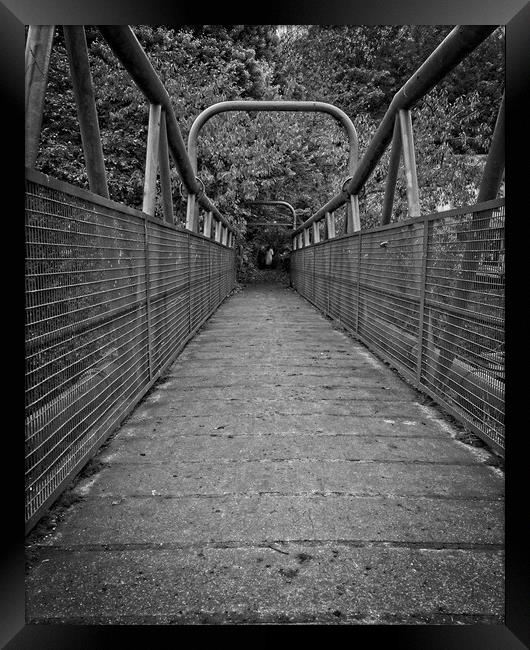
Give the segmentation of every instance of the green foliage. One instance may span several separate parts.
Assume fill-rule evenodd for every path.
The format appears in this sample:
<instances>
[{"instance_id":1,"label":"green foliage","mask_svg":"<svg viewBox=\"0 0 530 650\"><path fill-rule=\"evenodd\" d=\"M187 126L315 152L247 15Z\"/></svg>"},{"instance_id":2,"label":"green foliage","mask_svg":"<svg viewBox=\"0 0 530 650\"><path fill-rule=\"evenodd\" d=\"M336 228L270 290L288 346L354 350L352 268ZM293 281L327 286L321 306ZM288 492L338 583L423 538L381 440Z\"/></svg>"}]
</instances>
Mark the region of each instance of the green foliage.
<instances>
[{"instance_id":1,"label":"green foliage","mask_svg":"<svg viewBox=\"0 0 530 650\"><path fill-rule=\"evenodd\" d=\"M451 30L448 26L357 26L185 25L175 29L162 26L136 26L132 28L169 93L185 142L193 120L201 111L216 102L237 99L290 99L324 101L334 104L350 115L358 131L361 157L396 91ZM305 220L336 193L347 177L348 143L344 131L330 116L318 114L264 113L238 113L217 114L200 132L198 147L199 174L211 199L236 228L243 253L251 260L255 229L247 231L249 200L288 200ZM458 205L474 201L503 89L503 29L499 29L418 104L412 112L422 211L427 213L444 205ZM148 105L95 28L87 26L86 31L110 193L112 198L137 208L142 204ZM80 186L88 186L62 30L57 28L52 56L38 167L46 173ZM370 227L379 223L389 156L388 150L360 194L362 227ZM407 216L403 177L398 179L393 220ZM183 219L185 206L179 195L179 175L172 164L173 201L179 218Z\"/></svg>"},{"instance_id":2,"label":"green foliage","mask_svg":"<svg viewBox=\"0 0 530 650\"><path fill-rule=\"evenodd\" d=\"M286 26L281 32L282 58L276 70L276 80L283 87L286 98L327 101L340 107L355 121L360 114L367 113L379 123L395 93L435 49L452 29L448 26L413 25L409 26L328 26L318 25L303 28ZM463 129L466 135L465 152L485 153L488 148L483 138L476 138L478 128L487 124L491 136L503 88L504 68L504 30L499 29L487 39L438 85L446 92L450 103L460 98L473 113ZM451 131L453 148L462 149L462 123L445 124ZM481 101L472 108L471 101L477 91Z\"/></svg>"}]
</instances>

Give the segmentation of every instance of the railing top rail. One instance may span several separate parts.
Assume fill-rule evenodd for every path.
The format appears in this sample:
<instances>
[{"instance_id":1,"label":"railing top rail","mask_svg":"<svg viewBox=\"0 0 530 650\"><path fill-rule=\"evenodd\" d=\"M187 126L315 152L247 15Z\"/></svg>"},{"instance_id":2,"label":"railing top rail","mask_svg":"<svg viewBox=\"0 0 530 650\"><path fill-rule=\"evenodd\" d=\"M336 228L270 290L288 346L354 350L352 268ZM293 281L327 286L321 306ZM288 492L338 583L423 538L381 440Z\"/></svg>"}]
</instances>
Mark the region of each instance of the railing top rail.
<instances>
[{"instance_id":1,"label":"railing top rail","mask_svg":"<svg viewBox=\"0 0 530 650\"><path fill-rule=\"evenodd\" d=\"M295 211L293 206L289 203L285 201L279 200L257 200L253 201L249 201L248 204L251 205L262 205L273 206L277 205L286 207L290 210L292 215L295 215Z\"/></svg>"},{"instance_id":2,"label":"railing top rail","mask_svg":"<svg viewBox=\"0 0 530 650\"><path fill-rule=\"evenodd\" d=\"M366 182L379 161L391 140L396 114L402 109L409 109L426 94L458 64L479 45L496 29L498 25L482 25L478 26L457 26L451 32L399 90L395 95L376 132L351 179L345 184L344 188L293 232L294 237L314 222L323 218L327 212L332 212L345 204L350 196L357 194Z\"/></svg>"},{"instance_id":3,"label":"railing top rail","mask_svg":"<svg viewBox=\"0 0 530 650\"><path fill-rule=\"evenodd\" d=\"M180 225L162 221L156 217L138 209L102 196L91 191L77 186L48 175L33 168L25 167L25 180L43 185L52 189L63 192L102 207L117 211L127 215L148 221L168 230L174 230L184 232L194 236L198 238L202 238L217 244L214 240L204 236L200 233L192 232Z\"/></svg>"},{"instance_id":4,"label":"railing top rail","mask_svg":"<svg viewBox=\"0 0 530 650\"><path fill-rule=\"evenodd\" d=\"M427 221L433 221L466 214L475 214L488 211L493 210L505 205L505 197L495 199L475 204L427 214L400 221L346 234L312 244L309 246L322 246L331 242L335 242L352 237L361 237L368 234L410 226ZM292 252L296 254L308 247L307 246L302 249L297 249ZM302 230L299 227L298 231Z\"/></svg>"},{"instance_id":5,"label":"railing top rail","mask_svg":"<svg viewBox=\"0 0 530 650\"><path fill-rule=\"evenodd\" d=\"M254 205L277 206L282 206L288 208L293 218L293 229L296 228L297 216L294 207L288 202L280 200L258 200L254 201L249 201L247 205Z\"/></svg>"},{"instance_id":6,"label":"railing top rail","mask_svg":"<svg viewBox=\"0 0 530 650\"><path fill-rule=\"evenodd\" d=\"M154 219L158 224L159 220L154 218L138 209L102 196L91 191L77 186L48 175L33 168L25 167L25 176L26 180L47 186L53 189L67 193L77 197L91 202L94 204L109 208L136 217Z\"/></svg>"}]
</instances>

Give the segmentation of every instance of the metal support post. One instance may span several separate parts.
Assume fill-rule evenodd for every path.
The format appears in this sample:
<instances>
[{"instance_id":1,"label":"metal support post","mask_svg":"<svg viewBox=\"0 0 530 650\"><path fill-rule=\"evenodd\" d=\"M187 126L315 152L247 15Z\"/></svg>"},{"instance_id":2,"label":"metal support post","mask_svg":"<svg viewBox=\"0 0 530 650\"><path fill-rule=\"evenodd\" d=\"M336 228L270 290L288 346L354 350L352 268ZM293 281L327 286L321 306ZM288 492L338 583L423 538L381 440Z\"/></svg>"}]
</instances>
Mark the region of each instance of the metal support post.
<instances>
[{"instance_id":1,"label":"metal support post","mask_svg":"<svg viewBox=\"0 0 530 650\"><path fill-rule=\"evenodd\" d=\"M47 83L49 65L55 25L30 25L28 31L25 54L25 165L30 168L34 167L37 158L40 138L45 92Z\"/></svg>"},{"instance_id":2,"label":"metal support post","mask_svg":"<svg viewBox=\"0 0 530 650\"><path fill-rule=\"evenodd\" d=\"M169 153L167 137L167 126L165 109L161 113L160 129L159 152L159 167L161 192L164 216L166 222L170 223L174 223L174 216L172 194L170 173L169 160Z\"/></svg>"},{"instance_id":3,"label":"metal support post","mask_svg":"<svg viewBox=\"0 0 530 650\"><path fill-rule=\"evenodd\" d=\"M319 222L313 222L312 226L313 230L313 243L315 243L315 244L320 242L320 233Z\"/></svg>"},{"instance_id":4,"label":"metal support post","mask_svg":"<svg viewBox=\"0 0 530 650\"><path fill-rule=\"evenodd\" d=\"M157 104L151 104L149 114L149 122L146 154L145 175L142 211L152 216L155 214L156 196L156 184L159 153L160 126L161 112L161 105Z\"/></svg>"},{"instance_id":5,"label":"metal support post","mask_svg":"<svg viewBox=\"0 0 530 650\"><path fill-rule=\"evenodd\" d=\"M390 156L389 166L385 191L384 201L381 219L381 226L390 223L391 219L394 198L402 147L399 119L396 115L394 126Z\"/></svg>"},{"instance_id":6,"label":"metal support post","mask_svg":"<svg viewBox=\"0 0 530 650\"><path fill-rule=\"evenodd\" d=\"M411 114L410 110L399 109L399 117L402 147L403 158L406 182L406 188L409 213L409 218L420 216L419 193L415 157Z\"/></svg>"},{"instance_id":7,"label":"metal support post","mask_svg":"<svg viewBox=\"0 0 530 650\"><path fill-rule=\"evenodd\" d=\"M335 238L336 234L335 227L335 217L334 213L327 212L325 216L326 222L326 238L329 239Z\"/></svg>"}]
</instances>

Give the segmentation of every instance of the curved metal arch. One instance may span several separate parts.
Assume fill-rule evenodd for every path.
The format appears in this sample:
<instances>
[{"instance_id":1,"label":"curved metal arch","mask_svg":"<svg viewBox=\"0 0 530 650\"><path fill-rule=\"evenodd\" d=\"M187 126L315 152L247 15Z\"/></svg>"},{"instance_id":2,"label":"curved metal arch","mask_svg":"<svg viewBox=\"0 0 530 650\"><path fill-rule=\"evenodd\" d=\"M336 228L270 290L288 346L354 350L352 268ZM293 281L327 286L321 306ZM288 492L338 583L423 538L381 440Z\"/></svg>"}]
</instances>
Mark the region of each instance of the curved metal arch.
<instances>
[{"instance_id":1,"label":"curved metal arch","mask_svg":"<svg viewBox=\"0 0 530 650\"><path fill-rule=\"evenodd\" d=\"M289 203L285 201L277 200L260 200L262 201L256 200L258 201L252 201L247 204L252 205L266 205L271 206L276 205L283 206L288 208L293 218L293 229L296 229L297 221L296 213L294 207Z\"/></svg>"},{"instance_id":2,"label":"curved metal arch","mask_svg":"<svg viewBox=\"0 0 530 650\"><path fill-rule=\"evenodd\" d=\"M357 132L353 123L346 113L330 103L311 101L242 100L220 102L212 105L199 114L191 126L188 139L188 154L192 167L197 175L197 141L200 130L209 119L215 115L223 112L238 111L248 112L265 111L270 112L279 111L302 112L321 112L329 114L337 120L345 129L349 139L350 147L348 166L349 174L353 175L357 167L358 159L358 139Z\"/></svg>"}]
</instances>

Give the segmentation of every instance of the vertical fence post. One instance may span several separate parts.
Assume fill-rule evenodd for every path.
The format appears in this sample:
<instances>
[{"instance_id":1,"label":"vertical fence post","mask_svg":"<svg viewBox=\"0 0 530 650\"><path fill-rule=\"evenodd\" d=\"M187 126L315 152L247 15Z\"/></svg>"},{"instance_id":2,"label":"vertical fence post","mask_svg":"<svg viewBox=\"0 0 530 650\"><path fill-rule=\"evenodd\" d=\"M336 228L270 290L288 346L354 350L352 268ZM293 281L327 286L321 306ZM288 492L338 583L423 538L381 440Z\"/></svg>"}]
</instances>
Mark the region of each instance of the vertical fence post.
<instances>
[{"instance_id":1,"label":"vertical fence post","mask_svg":"<svg viewBox=\"0 0 530 650\"><path fill-rule=\"evenodd\" d=\"M209 238L211 237L212 213L211 211L208 211L205 216L204 220L203 229L203 233L205 237Z\"/></svg>"},{"instance_id":2,"label":"vertical fence post","mask_svg":"<svg viewBox=\"0 0 530 650\"><path fill-rule=\"evenodd\" d=\"M320 222L316 221L312 223L313 231L313 243L315 244L320 242L320 234L319 223Z\"/></svg>"},{"instance_id":3,"label":"vertical fence post","mask_svg":"<svg viewBox=\"0 0 530 650\"><path fill-rule=\"evenodd\" d=\"M87 174L91 191L104 197L109 198L107 182L93 85L88 56L86 37L84 27L80 25L63 25L63 30L79 124Z\"/></svg>"},{"instance_id":4,"label":"vertical fence post","mask_svg":"<svg viewBox=\"0 0 530 650\"><path fill-rule=\"evenodd\" d=\"M166 115L165 110L162 110L160 124L159 151L159 160L160 182L164 216L165 221L172 224L174 223L174 216L172 194L170 173Z\"/></svg>"},{"instance_id":5,"label":"vertical fence post","mask_svg":"<svg viewBox=\"0 0 530 650\"><path fill-rule=\"evenodd\" d=\"M335 227L335 214L327 211L325 216L326 222L326 231L327 239L335 238L336 234Z\"/></svg>"},{"instance_id":6,"label":"vertical fence post","mask_svg":"<svg viewBox=\"0 0 530 650\"><path fill-rule=\"evenodd\" d=\"M421 374L423 355L424 325L425 298L426 288L426 282L428 254L429 222L426 218L424 221L421 270L420 289L419 318L418 343L416 376L416 380L418 387L421 383Z\"/></svg>"},{"instance_id":7,"label":"vertical fence post","mask_svg":"<svg viewBox=\"0 0 530 650\"><path fill-rule=\"evenodd\" d=\"M187 202L186 229L194 232L196 227L195 208L195 201L196 197L195 194L189 193L188 195Z\"/></svg>"},{"instance_id":8,"label":"vertical fence post","mask_svg":"<svg viewBox=\"0 0 530 650\"><path fill-rule=\"evenodd\" d=\"M385 190L384 200L381 221L381 225L389 224L391 220L396 184L402 147L400 129L400 118L396 115L394 126L387 179Z\"/></svg>"},{"instance_id":9,"label":"vertical fence post","mask_svg":"<svg viewBox=\"0 0 530 650\"><path fill-rule=\"evenodd\" d=\"M156 182L158 167L160 130L161 110L161 105L157 104L150 104L148 134L146 155L145 172L143 203L142 211L152 216L155 214L156 194Z\"/></svg>"},{"instance_id":10,"label":"vertical fence post","mask_svg":"<svg viewBox=\"0 0 530 650\"><path fill-rule=\"evenodd\" d=\"M420 215L419 193L415 158L412 123L410 110L400 109L399 114L400 125L404 167L406 180L406 187L409 211L409 217L416 217Z\"/></svg>"},{"instance_id":11,"label":"vertical fence post","mask_svg":"<svg viewBox=\"0 0 530 650\"><path fill-rule=\"evenodd\" d=\"M303 232L304 240L304 246L306 246L306 247L310 245L309 230L309 228L305 228Z\"/></svg>"},{"instance_id":12,"label":"vertical fence post","mask_svg":"<svg viewBox=\"0 0 530 650\"><path fill-rule=\"evenodd\" d=\"M218 220L216 218L215 223L215 241L219 243L221 242L221 233L222 223Z\"/></svg>"},{"instance_id":13,"label":"vertical fence post","mask_svg":"<svg viewBox=\"0 0 530 650\"><path fill-rule=\"evenodd\" d=\"M349 209L347 215L347 225L346 232L350 234L361 230L360 218L359 201L358 195L351 195L350 200Z\"/></svg>"},{"instance_id":14,"label":"vertical fence post","mask_svg":"<svg viewBox=\"0 0 530 650\"><path fill-rule=\"evenodd\" d=\"M40 139L44 102L55 25L29 25L25 53L25 166L34 167L37 158Z\"/></svg>"}]
</instances>

